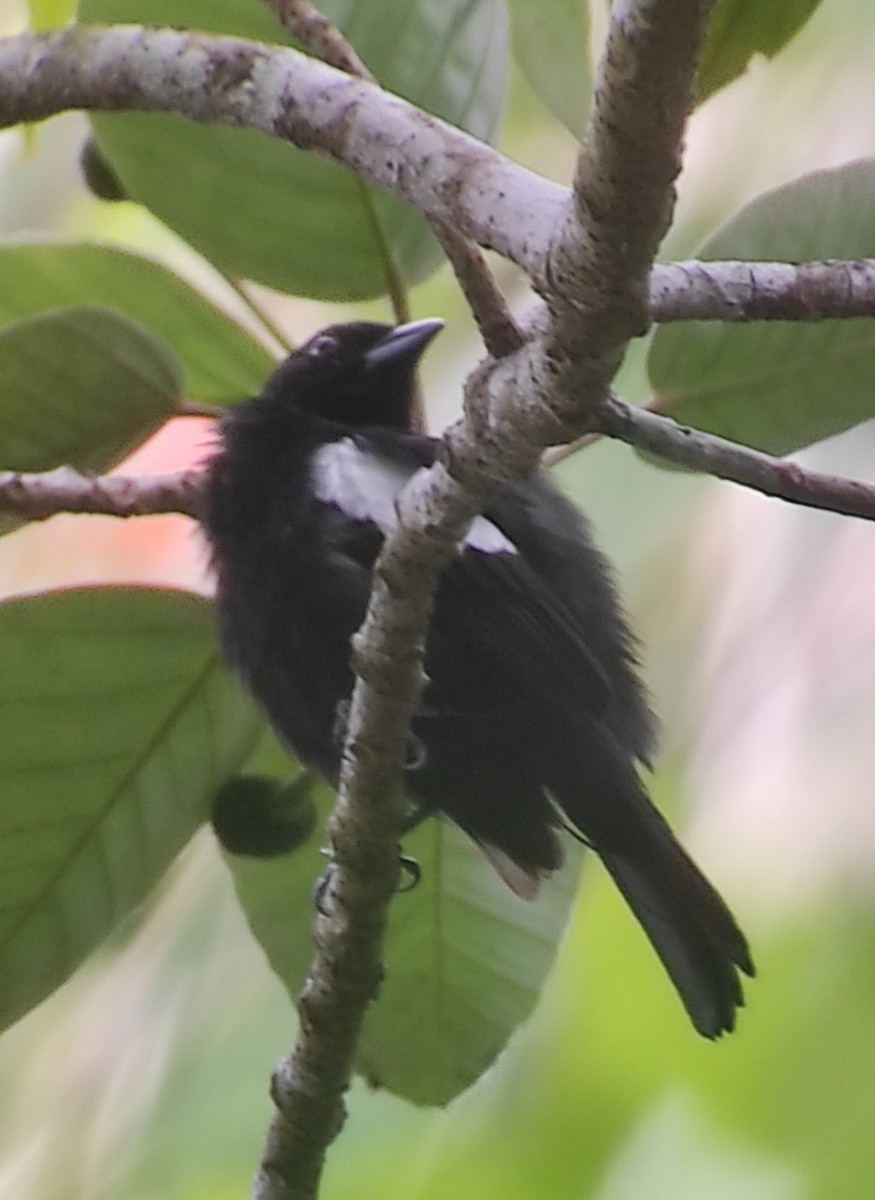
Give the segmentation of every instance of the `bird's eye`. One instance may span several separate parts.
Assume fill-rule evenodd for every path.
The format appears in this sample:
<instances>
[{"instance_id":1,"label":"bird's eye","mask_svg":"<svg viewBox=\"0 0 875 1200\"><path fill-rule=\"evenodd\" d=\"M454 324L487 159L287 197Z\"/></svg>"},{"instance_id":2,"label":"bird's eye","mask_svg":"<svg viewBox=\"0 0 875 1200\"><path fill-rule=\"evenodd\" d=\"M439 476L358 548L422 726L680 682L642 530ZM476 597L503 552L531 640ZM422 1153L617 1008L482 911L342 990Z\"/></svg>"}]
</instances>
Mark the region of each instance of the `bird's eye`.
<instances>
[{"instance_id":1,"label":"bird's eye","mask_svg":"<svg viewBox=\"0 0 875 1200\"><path fill-rule=\"evenodd\" d=\"M318 335L312 339L306 349L308 356L315 358L322 358L331 357L337 353L339 349L339 344L337 339L331 334L324 333Z\"/></svg>"}]
</instances>

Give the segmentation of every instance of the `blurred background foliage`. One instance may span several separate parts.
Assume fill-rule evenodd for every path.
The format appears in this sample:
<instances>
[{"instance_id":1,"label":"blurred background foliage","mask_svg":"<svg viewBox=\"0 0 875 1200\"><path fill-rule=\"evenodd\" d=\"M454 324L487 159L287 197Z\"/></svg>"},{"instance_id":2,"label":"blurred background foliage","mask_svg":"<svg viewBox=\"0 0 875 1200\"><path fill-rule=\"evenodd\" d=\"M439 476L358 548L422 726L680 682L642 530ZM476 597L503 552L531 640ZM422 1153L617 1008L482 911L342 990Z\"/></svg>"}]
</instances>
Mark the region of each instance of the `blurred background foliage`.
<instances>
[{"instance_id":1,"label":"blurred background foliage","mask_svg":"<svg viewBox=\"0 0 875 1200\"><path fill-rule=\"evenodd\" d=\"M591 515L621 575L665 736L654 796L684 828L687 843L732 903L754 946L759 971L737 1033L715 1045L694 1037L654 958L596 863L588 863L560 956L535 1014L484 1078L444 1111L421 1110L356 1084L348 1124L329 1157L324 1196L592 1200L731 1200L869 1200L875 1180L875 837L873 708L875 648L875 557L870 526L784 506L725 485L655 469L619 445L601 444L561 464L560 481ZM272 1064L290 1043L295 1021L286 997L249 933L211 836L202 831L137 918L54 995L0 1039L0 1195L25 1200L221 1200L246 1194L269 1114L267 1082ZM802 31L770 64L756 59L746 74L706 102L693 119L678 214L663 257L684 257L749 198L809 170L875 154L875 23L868 0L824 0ZM245 321L246 311L210 269L153 217L132 205L102 205L84 189L77 163L86 123L65 115L35 129L0 136L0 228L4 235L42 231L117 240L164 258ZM209 589L201 549L183 520L157 518L126 525L99 518L60 517L2 540L0 582L5 595L66 583L133 581ZM435 429L455 414L463 375L478 356L477 338L445 268L412 294L416 314L440 313L450 324L431 357L425 381ZM501 148L560 181L569 178L574 139L519 72L512 77ZM168 469L199 457L210 440L203 421L179 417L126 464L125 470ZM258 291L276 321L296 339L343 313L388 317L381 303L342 308ZM822 468L872 479L875 431L866 425L799 455ZM634 346L618 385L632 399L644 395L643 346ZM0 31L12 32L25 21L23 6L4 0ZM499 278L521 306L527 298L512 270L498 263ZM68 7L43 3L48 24Z\"/></svg>"}]
</instances>

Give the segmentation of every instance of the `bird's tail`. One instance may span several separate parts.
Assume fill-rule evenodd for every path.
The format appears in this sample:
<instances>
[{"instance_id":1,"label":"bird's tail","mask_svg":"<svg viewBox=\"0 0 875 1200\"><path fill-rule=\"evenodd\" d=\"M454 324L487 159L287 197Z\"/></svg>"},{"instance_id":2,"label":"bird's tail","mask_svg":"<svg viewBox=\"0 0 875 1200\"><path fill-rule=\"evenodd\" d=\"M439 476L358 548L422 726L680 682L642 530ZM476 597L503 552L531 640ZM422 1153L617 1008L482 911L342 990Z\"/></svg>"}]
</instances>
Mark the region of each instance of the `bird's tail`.
<instances>
[{"instance_id":1,"label":"bird's tail","mask_svg":"<svg viewBox=\"0 0 875 1200\"><path fill-rule=\"evenodd\" d=\"M631 837L624 838L621 848L596 847L607 868L662 961L698 1032L711 1039L734 1028L736 1009L744 1003L739 973L755 974L747 942L722 898L675 839L668 825L642 794L638 817Z\"/></svg>"},{"instance_id":2,"label":"bird's tail","mask_svg":"<svg viewBox=\"0 0 875 1200\"><path fill-rule=\"evenodd\" d=\"M747 943L725 902L680 845L666 821L652 805L633 766L608 739L589 728L572 743L573 753L556 753L551 764L550 792L562 813L598 853L659 956L698 1032L711 1039L734 1027L736 1009L744 1003L739 973L755 973ZM585 791L581 791L580 779L587 781Z\"/></svg>"}]
</instances>

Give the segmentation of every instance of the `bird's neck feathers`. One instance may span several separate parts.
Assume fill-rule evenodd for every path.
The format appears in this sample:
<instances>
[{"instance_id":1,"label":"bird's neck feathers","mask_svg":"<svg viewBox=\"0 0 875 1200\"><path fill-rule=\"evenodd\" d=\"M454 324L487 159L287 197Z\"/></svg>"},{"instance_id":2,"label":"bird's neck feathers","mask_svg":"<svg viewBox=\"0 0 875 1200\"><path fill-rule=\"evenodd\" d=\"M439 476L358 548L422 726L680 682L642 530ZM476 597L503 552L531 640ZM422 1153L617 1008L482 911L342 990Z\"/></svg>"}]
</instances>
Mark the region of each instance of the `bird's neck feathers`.
<instances>
[{"instance_id":1,"label":"bird's neck feathers","mask_svg":"<svg viewBox=\"0 0 875 1200\"><path fill-rule=\"evenodd\" d=\"M223 444L232 450L235 445L246 446L267 441L278 451L304 437L308 440L323 440L326 436L331 436L336 423L284 397L269 393L264 393L236 405L226 413L222 420L220 428Z\"/></svg>"}]
</instances>

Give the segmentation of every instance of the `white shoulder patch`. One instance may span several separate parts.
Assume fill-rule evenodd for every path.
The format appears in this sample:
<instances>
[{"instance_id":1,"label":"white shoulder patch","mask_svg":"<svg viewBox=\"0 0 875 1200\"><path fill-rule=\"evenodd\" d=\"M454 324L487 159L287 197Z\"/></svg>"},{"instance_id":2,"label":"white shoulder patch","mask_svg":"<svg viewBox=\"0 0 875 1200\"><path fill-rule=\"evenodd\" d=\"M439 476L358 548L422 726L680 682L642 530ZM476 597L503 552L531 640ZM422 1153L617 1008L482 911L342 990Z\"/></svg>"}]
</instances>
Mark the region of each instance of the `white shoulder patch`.
<instances>
[{"instance_id":1,"label":"white shoulder patch","mask_svg":"<svg viewBox=\"0 0 875 1200\"><path fill-rule=\"evenodd\" d=\"M495 524L479 514L474 519L467 534L462 542L463 547L479 551L488 554L517 554L517 548L501 531Z\"/></svg>"},{"instance_id":2,"label":"white shoulder patch","mask_svg":"<svg viewBox=\"0 0 875 1200\"><path fill-rule=\"evenodd\" d=\"M337 506L349 519L373 523L385 534L397 525L395 507L398 494L412 474L361 449L352 438L344 438L321 446L314 456L312 464L312 476L316 497L324 503Z\"/></svg>"},{"instance_id":3,"label":"white shoulder patch","mask_svg":"<svg viewBox=\"0 0 875 1200\"><path fill-rule=\"evenodd\" d=\"M339 508L349 519L373 523L386 535L397 526L396 502L402 489L415 472L361 448L351 437L324 444L314 455L312 463L312 478L316 499ZM489 554L516 554L516 547L494 524L482 516L476 516L462 542L463 547Z\"/></svg>"}]
</instances>

